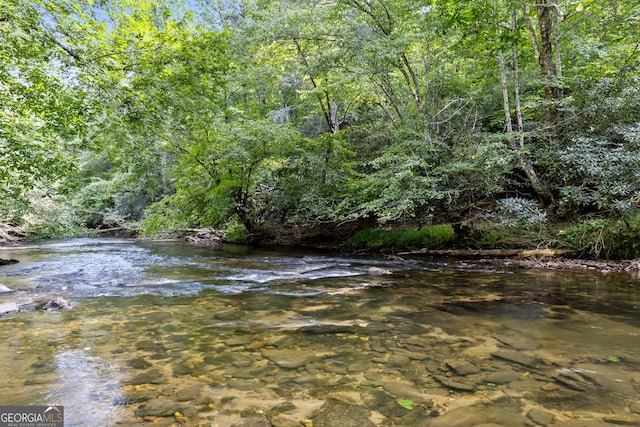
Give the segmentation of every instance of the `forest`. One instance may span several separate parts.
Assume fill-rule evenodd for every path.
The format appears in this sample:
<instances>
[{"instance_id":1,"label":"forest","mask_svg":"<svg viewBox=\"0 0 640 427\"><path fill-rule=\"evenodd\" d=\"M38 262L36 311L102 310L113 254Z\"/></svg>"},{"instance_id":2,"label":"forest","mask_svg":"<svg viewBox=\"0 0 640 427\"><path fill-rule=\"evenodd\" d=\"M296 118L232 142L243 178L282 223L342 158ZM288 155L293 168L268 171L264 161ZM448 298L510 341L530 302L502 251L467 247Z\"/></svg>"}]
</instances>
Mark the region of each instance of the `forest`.
<instances>
[{"instance_id":1,"label":"forest","mask_svg":"<svg viewBox=\"0 0 640 427\"><path fill-rule=\"evenodd\" d=\"M314 246L464 248L547 247L571 250L580 256L627 259L640 257L640 8L635 0L84 0L0 0L0 240L47 238L114 231L139 236L171 236L203 229L218 230L225 240L253 244Z\"/></svg>"}]
</instances>

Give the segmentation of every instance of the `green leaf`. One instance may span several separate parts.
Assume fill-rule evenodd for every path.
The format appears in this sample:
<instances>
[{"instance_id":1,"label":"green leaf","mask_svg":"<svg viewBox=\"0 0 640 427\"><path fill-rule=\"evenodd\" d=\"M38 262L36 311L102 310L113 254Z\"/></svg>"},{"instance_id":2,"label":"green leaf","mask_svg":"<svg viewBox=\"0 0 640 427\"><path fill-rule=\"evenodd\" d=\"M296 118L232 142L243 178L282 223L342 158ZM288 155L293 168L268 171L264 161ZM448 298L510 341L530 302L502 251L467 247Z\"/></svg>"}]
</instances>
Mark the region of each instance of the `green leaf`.
<instances>
[{"instance_id":1,"label":"green leaf","mask_svg":"<svg viewBox=\"0 0 640 427\"><path fill-rule=\"evenodd\" d=\"M406 409L411 410L415 409L414 408L414 404L413 400L409 399L398 399L397 401L399 405Z\"/></svg>"}]
</instances>

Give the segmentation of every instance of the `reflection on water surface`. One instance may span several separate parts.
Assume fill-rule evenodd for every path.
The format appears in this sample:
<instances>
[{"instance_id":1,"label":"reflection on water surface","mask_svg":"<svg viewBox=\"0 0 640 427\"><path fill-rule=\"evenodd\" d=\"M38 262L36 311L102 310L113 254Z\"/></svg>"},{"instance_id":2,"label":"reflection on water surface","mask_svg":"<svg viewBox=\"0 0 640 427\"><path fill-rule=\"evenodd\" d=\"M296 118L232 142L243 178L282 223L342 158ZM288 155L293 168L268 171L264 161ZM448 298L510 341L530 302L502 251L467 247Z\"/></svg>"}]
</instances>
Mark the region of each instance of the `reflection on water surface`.
<instances>
[{"instance_id":1,"label":"reflection on water surface","mask_svg":"<svg viewBox=\"0 0 640 427\"><path fill-rule=\"evenodd\" d=\"M235 247L203 247L174 242L146 242L111 239L80 239L0 250L0 257L20 259L21 263L0 268L0 283L16 291L0 296L0 301L22 304L24 311L0 319L1 405L64 405L67 426L139 425L266 426L411 426L640 425L640 297L639 282L617 275L517 270L441 261L390 261L319 254L266 251ZM30 308L35 300L62 295L74 308L66 312L39 312ZM392 270L395 275L368 275L371 266Z\"/></svg>"}]
</instances>

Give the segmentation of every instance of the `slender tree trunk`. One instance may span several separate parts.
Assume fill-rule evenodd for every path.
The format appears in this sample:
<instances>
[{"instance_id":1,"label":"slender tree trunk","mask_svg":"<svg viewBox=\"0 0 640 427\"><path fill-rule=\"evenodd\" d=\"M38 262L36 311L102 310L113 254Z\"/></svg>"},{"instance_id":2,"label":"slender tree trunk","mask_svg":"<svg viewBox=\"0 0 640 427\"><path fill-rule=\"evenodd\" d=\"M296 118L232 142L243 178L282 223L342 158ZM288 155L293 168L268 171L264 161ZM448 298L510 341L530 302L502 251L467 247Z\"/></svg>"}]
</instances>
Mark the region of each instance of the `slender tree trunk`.
<instances>
[{"instance_id":1,"label":"slender tree trunk","mask_svg":"<svg viewBox=\"0 0 640 427\"><path fill-rule=\"evenodd\" d=\"M324 98L321 93L316 93L317 99L330 132L334 133L337 132L339 124L332 121L331 114L332 101L325 89L324 94ZM315 91L319 88L312 73L311 72L311 68L308 63L306 56L298 40L294 38L293 40L300 58L302 64L306 69L308 71L309 79Z\"/></svg>"},{"instance_id":2,"label":"slender tree trunk","mask_svg":"<svg viewBox=\"0 0 640 427\"><path fill-rule=\"evenodd\" d=\"M533 24L530 19L527 6L524 0L520 0L520 4L522 11L523 15L523 19L526 25L534 51L536 59L540 59L540 48L537 35Z\"/></svg>"},{"instance_id":3,"label":"slender tree trunk","mask_svg":"<svg viewBox=\"0 0 640 427\"><path fill-rule=\"evenodd\" d=\"M548 0L537 0L537 9L540 34L540 56L538 59L542 75L545 80L544 92L548 110L551 121L556 121L558 114L556 102L557 98L554 88L553 58L552 27L549 10L550 8Z\"/></svg>"},{"instance_id":4,"label":"slender tree trunk","mask_svg":"<svg viewBox=\"0 0 640 427\"><path fill-rule=\"evenodd\" d=\"M498 55L498 60L500 71L500 79L503 95L503 105L505 116L506 131L508 136L508 141L510 148L516 152L520 168L524 171L533 189L546 206L552 205L553 201L552 195L548 188L542 183L524 151L524 131L521 110L519 92L519 80L517 62L517 51L514 47L513 51L514 67L514 98L516 106L516 118L518 127L519 141L519 145L516 141L513 134L513 127L511 113L508 80L506 67L502 50Z\"/></svg>"},{"instance_id":5,"label":"slender tree trunk","mask_svg":"<svg viewBox=\"0 0 640 427\"><path fill-rule=\"evenodd\" d=\"M555 122L558 118L557 102L560 98L560 93L555 82L555 78L560 76L556 73L561 71L560 55L558 47L559 41L555 34L557 34L557 23L554 28L553 22L557 22L557 17L552 21L551 16L557 14L557 2L554 0L536 0L535 4L538 21L539 34L537 34L534 26L529 17L527 5L524 0L520 0L520 4L523 12L523 17L529 33L535 54L539 64L541 74L544 80L544 95L550 121ZM554 62L555 64L555 74L554 71Z\"/></svg>"},{"instance_id":6,"label":"slender tree trunk","mask_svg":"<svg viewBox=\"0 0 640 427\"><path fill-rule=\"evenodd\" d=\"M503 52L499 51L497 60L499 65L500 71L500 80L502 89L503 99L503 108L505 115L505 119L506 131L510 136L513 132L512 121L511 117L508 84L506 69Z\"/></svg>"},{"instance_id":7,"label":"slender tree trunk","mask_svg":"<svg viewBox=\"0 0 640 427\"><path fill-rule=\"evenodd\" d=\"M513 72L514 80L514 97L516 117L519 139L519 145L522 150L524 147L524 128L520 98L519 66L518 55L518 48L514 45L512 49ZM516 26L517 18L515 9L512 9L511 19L512 17L511 27L512 31L516 31Z\"/></svg>"},{"instance_id":8,"label":"slender tree trunk","mask_svg":"<svg viewBox=\"0 0 640 427\"><path fill-rule=\"evenodd\" d=\"M402 51L401 56L401 61L395 64L396 66L403 75L407 84L407 86L411 93L416 109L424 128L424 138L425 142L430 143L432 142L430 127L430 122L427 117L425 110L425 105L422 98L422 92L417 74L413 68L406 54Z\"/></svg>"},{"instance_id":9,"label":"slender tree trunk","mask_svg":"<svg viewBox=\"0 0 640 427\"><path fill-rule=\"evenodd\" d=\"M561 100L563 98L562 85L561 87L563 73L562 66L562 62L560 50L559 17L560 12L557 0L551 0L552 10L552 32L554 56L555 76L560 84L555 86L557 99Z\"/></svg>"},{"instance_id":10,"label":"slender tree trunk","mask_svg":"<svg viewBox=\"0 0 640 427\"><path fill-rule=\"evenodd\" d=\"M400 51L398 58L393 64L403 76L416 108L424 130L424 139L428 144L432 141L430 129L431 121L427 118L426 109L419 77L409 59L406 52ZM389 40L393 40L393 31L395 23L391 12L383 0L377 2L366 0L345 0L346 4L366 15L371 19L375 27L383 36ZM375 2L381 9L381 13L377 14L373 6Z\"/></svg>"},{"instance_id":11,"label":"slender tree trunk","mask_svg":"<svg viewBox=\"0 0 640 427\"><path fill-rule=\"evenodd\" d=\"M404 119L403 115L399 109L400 103L389 80L389 76L385 74L378 74L380 78L378 80L375 75L371 76L370 79L376 86L380 88L384 97L389 100L394 113L395 113L395 118L389 109L381 103L378 104L388 117L390 122L395 126L395 121L403 121Z\"/></svg>"}]
</instances>

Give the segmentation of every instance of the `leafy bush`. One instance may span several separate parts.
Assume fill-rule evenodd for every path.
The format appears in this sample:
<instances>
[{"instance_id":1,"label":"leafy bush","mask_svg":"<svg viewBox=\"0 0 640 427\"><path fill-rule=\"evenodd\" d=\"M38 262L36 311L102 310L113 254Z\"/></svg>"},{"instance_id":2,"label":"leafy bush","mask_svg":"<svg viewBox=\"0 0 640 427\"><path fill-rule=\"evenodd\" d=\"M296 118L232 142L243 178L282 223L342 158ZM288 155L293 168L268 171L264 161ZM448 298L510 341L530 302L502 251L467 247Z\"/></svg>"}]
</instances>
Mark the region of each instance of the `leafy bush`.
<instances>
[{"instance_id":1,"label":"leafy bush","mask_svg":"<svg viewBox=\"0 0 640 427\"><path fill-rule=\"evenodd\" d=\"M248 237L246 228L243 225L236 221L232 221L231 223L227 224L223 237L227 241L238 243L242 243L246 241Z\"/></svg>"},{"instance_id":2,"label":"leafy bush","mask_svg":"<svg viewBox=\"0 0 640 427\"><path fill-rule=\"evenodd\" d=\"M62 238L86 234L86 230L82 225L81 220L70 207L67 198L58 194L47 194L52 190L35 189L29 192L30 208L30 213L23 215L23 223L21 227L27 238L32 239Z\"/></svg>"},{"instance_id":3,"label":"leafy bush","mask_svg":"<svg viewBox=\"0 0 640 427\"><path fill-rule=\"evenodd\" d=\"M561 203L568 210L595 209L617 215L633 211L640 206L640 171L637 166L640 155L640 123L633 126L624 126L616 127L616 134L608 138L591 138L582 136L574 138L573 145L557 152L565 185L561 190Z\"/></svg>"},{"instance_id":4,"label":"leafy bush","mask_svg":"<svg viewBox=\"0 0 640 427\"><path fill-rule=\"evenodd\" d=\"M541 210L536 201L516 197L502 199L497 201L495 209L485 217L500 225L506 227L518 227L526 229L538 228L547 223L547 214Z\"/></svg>"},{"instance_id":5,"label":"leafy bush","mask_svg":"<svg viewBox=\"0 0 640 427\"><path fill-rule=\"evenodd\" d=\"M633 215L619 219L589 219L568 228L560 230L558 234L559 240L574 248L580 255L600 258L623 259L632 259L640 257L640 213L637 212Z\"/></svg>"},{"instance_id":6,"label":"leafy bush","mask_svg":"<svg viewBox=\"0 0 640 427\"><path fill-rule=\"evenodd\" d=\"M438 249L452 243L455 239L455 235L452 226L448 224L443 224L403 230L388 230L381 228L366 229L356 232L352 237L347 240L346 245L352 247L380 248L387 247L397 247L401 248L422 247L430 249Z\"/></svg>"}]
</instances>

